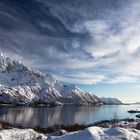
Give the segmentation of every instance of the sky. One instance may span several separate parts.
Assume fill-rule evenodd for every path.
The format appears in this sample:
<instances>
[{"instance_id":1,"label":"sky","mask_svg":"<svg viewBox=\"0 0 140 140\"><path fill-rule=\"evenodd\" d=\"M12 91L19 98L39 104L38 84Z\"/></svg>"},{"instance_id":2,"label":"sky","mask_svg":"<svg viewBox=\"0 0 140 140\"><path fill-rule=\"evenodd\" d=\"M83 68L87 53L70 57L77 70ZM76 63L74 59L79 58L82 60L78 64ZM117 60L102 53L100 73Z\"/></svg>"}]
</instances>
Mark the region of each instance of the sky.
<instances>
[{"instance_id":1,"label":"sky","mask_svg":"<svg viewBox=\"0 0 140 140\"><path fill-rule=\"evenodd\" d=\"M75 84L84 90L91 92L100 97L116 97L120 99L124 102L133 102L140 101L140 97L139 93L140 89L140 17L140 1L138 0L82 0L14 0L2 0L0 3L0 51L14 59L22 62L33 69L35 69L52 74L57 79L62 82L69 84Z\"/></svg>"}]
</instances>

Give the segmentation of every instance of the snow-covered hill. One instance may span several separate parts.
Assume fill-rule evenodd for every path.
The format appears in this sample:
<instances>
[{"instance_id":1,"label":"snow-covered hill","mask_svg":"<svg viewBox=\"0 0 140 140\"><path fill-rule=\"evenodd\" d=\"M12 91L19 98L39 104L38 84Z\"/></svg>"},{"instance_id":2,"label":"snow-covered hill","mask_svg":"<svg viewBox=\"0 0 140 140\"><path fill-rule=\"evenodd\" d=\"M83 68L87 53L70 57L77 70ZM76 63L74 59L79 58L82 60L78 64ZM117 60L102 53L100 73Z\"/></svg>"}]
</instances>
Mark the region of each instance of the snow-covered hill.
<instances>
[{"instance_id":1,"label":"snow-covered hill","mask_svg":"<svg viewBox=\"0 0 140 140\"><path fill-rule=\"evenodd\" d=\"M99 99L105 104L112 105L119 105L123 104L119 99L115 98L108 97L108 98L103 97Z\"/></svg>"},{"instance_id":2,"label":"snow-covered hill","mask_svg":"<svg viewBox=\"0 0 140 140\"><path fill-rule=\"evenodd\" d=\"M85 130L68 133L65 134L61 136L52 136L41 134L38 133L31 129L17 129L15 128L7 130L0 130L0 136L2 140L20 140L18 139L27 140L79 140L77 139L84 140L140 140L140 131L132 128L128 129L119 127L117 128L108 128L94 127L90 127L86 129Z\"/></svg>"},{"instance_id":3,"label":"snow-covered hill","mask_svg":"<svg viewBox=\"0 0 140 140\"><path fill-rule=\"evenodd\" d=\"M94 95L84 91L74 86L72 86L64 85L48 74L44 74L40 72L36 71L34 71L30 69L21 63L17 61L11 59L5 56L1 53L0 56L0 103L24 104L28 104L47 103L52 103L56 104L60 103L65 104L95 104L100 103L100 99Z\"/></svg>"},{"instance_id":4,"label":"snow-covered hill","mask_svg":"<svg viewBox=\"0 0 140 140\"><path fill-rule=\"evenodd\" d=\"M53 138L50 140L79 140L77 139L84 140L140 140L140 131L135 129L128 129L117 127L119 128L108 128L94 127L90 127L86 129L81 131L73 132L66 134L62 136L51 137Z\"/></svg>"}]
</instances>

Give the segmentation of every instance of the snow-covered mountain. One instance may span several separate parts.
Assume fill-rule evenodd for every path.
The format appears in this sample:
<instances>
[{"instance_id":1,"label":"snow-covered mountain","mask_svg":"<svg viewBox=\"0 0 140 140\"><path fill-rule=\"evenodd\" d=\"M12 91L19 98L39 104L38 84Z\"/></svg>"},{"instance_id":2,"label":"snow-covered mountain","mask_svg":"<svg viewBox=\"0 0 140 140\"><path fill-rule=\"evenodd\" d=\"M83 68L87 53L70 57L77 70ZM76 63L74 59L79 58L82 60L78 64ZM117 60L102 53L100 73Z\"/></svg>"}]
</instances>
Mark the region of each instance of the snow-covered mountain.
<instances>
[{"instance_id":1,"label":"snow-covered mountain","mask_svg":"<svg viewBox=\"0 0 140 140\"><path fill-rule=\"evenodd\" d=\"M21 63L17 61L13 60L8 57L4 56L1 52L0 57L0 103L25 104L30 104L47 103L51 103L58 104L56 103L69 104L96 104L101 102L99 98L94 95L84 91L74 86L69 85L71 86L64 85L48 74L44 74L40 72L36 71L34 71L30 69Z\"/></svg>"},{"instance_id":2,"label":"snow-covered mountain","mask_svg":"<svg viewBox=\"0 0 140 140\"><path fill-rule=\"evenodd\" d=\"M103 102L102 103L110 105L119 105L123 104L119 99L115 98L108 97L108 98L103 97L99 99Z\"/></svg>"}]
</instances>

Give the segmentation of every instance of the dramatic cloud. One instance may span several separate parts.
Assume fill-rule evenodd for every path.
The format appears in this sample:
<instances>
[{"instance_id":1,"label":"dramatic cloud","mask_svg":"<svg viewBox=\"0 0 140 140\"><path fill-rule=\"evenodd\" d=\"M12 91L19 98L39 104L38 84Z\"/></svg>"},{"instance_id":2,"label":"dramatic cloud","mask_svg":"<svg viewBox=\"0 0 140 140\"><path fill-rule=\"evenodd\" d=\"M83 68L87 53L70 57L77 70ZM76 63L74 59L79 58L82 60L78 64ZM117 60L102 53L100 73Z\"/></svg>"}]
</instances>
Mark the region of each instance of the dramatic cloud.
<instances>
[{"instance_id":1,"label":"dramatic cloud","mask_svg":"<svg viewBox=\"0 0 140 140\"><path fill-rule=\"evenodd\" d=\"M4 0L0 2L0 50L14 59L20 60L33 69L38 69L44 72L48 72L50 73L63 82L80 84L110 83L114 84L124 82L135 82L139 81L140 77L140 10L139 12L140 4L138 0L133 1L117 0L118 1L110 0L73 0L69 1L63 0Z\"/></svg>"}]
</instances>

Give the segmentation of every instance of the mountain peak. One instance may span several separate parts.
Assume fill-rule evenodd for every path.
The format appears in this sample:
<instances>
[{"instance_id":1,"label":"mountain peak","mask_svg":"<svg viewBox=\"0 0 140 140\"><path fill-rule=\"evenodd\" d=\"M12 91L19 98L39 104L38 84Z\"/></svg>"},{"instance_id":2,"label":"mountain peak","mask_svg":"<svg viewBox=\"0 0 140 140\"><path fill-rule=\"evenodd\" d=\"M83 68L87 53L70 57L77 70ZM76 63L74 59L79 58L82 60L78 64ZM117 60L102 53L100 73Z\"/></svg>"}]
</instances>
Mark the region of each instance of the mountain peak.
<instances>
[{"instance_id":1,"label":"mountain peak","mask_svg":"<svg viewBox=\"0 0 140 140\"><path fill-rule=\"evenodd\" d=\"M0 54L0 59L6 59L7 58L1 51Z\"/></svg>"}]
</instances>

